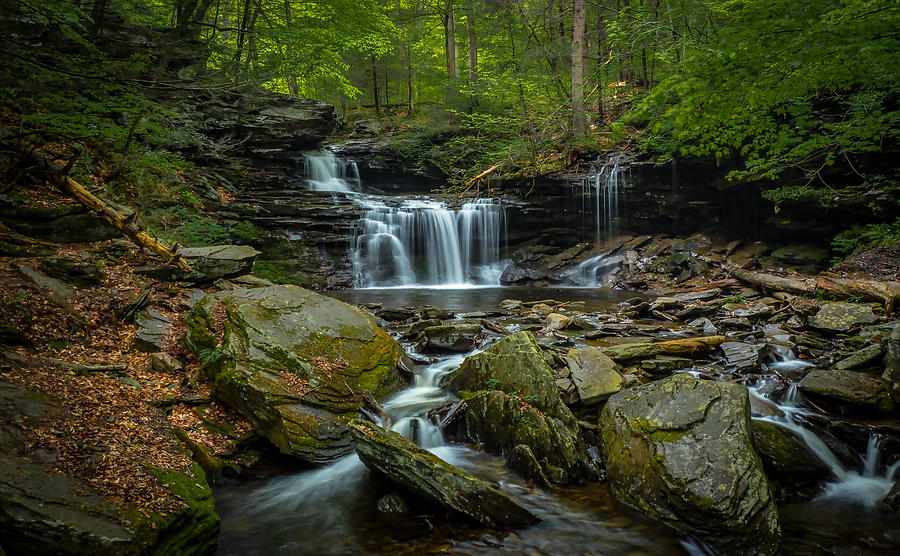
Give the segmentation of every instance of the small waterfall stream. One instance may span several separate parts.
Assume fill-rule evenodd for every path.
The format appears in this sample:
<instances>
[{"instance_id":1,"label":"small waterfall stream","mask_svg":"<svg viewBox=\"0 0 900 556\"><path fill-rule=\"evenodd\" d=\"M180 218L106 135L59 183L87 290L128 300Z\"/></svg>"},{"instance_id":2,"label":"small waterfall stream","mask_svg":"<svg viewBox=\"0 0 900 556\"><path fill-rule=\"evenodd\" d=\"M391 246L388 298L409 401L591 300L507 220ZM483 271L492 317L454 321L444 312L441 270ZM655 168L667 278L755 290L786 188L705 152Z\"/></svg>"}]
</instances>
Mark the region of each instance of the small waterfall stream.
<instances>
[{"instance_id":1,"label":"small waterfall stream","mask_svg":"<svg viewBox=\"0 0 900 556\"><path fill-rule=\"evenodd\" d=\"M501 270L501 250L505 235L505 214L502 206L492 199L478 199L465 203L457 210L448 209L443 203L430 200L412 199L404 201L399 207L389 207L381 199L370 197L360 200L360 204L368 209L359 223L353 253L355 286L359 288L372 287L399 287L416 285L443 286L486 285L497 284Z\"/></svg>"},{"instance_id":2,"label":"small waterfall stream","mask_svg":"<svg viewBox=\"0 0 900 556\"><path fill-rule=\"evenodd\" d=\"M324 150L304 154L304 173L308 180L309 190L318 191L349 192L361 191L361 180L356 162L339 159L330 151Z\"/></svg>"},{"instance_id":3,"label":"small waterfall stream","mask_svg":"<svg viewBox=\"0 0 900 556\"><path fill-rule=\"evenodd\" d=\"M794 381L778 396L764 394L766 382L755 385L748 388L750 396L774 404L778 410L777 414L753 418L758 420L771 423L793 432L806 444L808 448L831 472L833 480L827 483L817 499L860 505L870 509L877 505L890 491L896 481L900 465L898 461L889 466L881 465L879 448L881 437L874 433L869 436L861 470L848 468L818 435L802 424L798 418L814 413L801 403ZM791 372L810 365L809 363L795 358L791 352L777 356L770 366L785 372Z\"/></svg>"}]
</instances>

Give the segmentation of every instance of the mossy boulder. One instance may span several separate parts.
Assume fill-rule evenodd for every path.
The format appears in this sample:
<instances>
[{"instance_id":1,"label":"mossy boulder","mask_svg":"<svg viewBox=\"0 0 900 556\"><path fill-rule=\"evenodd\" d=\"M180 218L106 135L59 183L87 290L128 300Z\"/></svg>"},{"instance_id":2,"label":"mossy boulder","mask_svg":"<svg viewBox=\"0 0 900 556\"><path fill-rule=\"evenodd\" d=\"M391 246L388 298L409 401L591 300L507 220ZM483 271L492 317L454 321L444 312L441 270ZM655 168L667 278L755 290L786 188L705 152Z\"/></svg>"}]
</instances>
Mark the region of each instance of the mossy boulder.
<instances>
[{"instance_id":1,"label":"mossy boulder","mask_svg":"<svg viewBox=\"0 0 900 556\"><path fill-rule=\"evenodd\" d=\"M539 519L507 496L484 482L456 468L397 433L358 419L350 424L350 430L356 442L356 451L362 461L369 467L405 489L435 504L468 517L488 527L503 528L517 528L536 523Z\"/></svg>"},{"instance_id":2,"label":"mossy boulder","mask_svg":"<svg viewBox=\"0 0 900 556\"><path fill-rule=\"evenodd\" d=\"M397 365L402 353L400 345L355 307L296 286L282 285L271 287L229 291L207 296L198 302L188 316L185 343L204 364L215 396L244 415L258 432L284 453L312 463L325 463L351 452L352 444L346 424L356 416L366 390L379 399L403 386Z\"/></svg>"},{"instance_id":3,"label":"mossy boulder","mask_svg":"<svg viewBox=\"0 0 900 556\"><path fill-rule=\"evenodd\" d=\"M529 449L534 460L539 464L541 473L526 474L526 478L544 481L546 477L552 483L562 484L597 478L598 473L587 453L586 447L577 430L570 429L559 419L545 414L519 396L511 396L497 390L478 392L466 400L465 424L469 439L482 443L486 450L511 455L515 448L523 445Z\"/></svg>"},{"instance_id":4,"label":"mossy boulder","mask_svg":"<svg viewBox=\"0 0 900 556\"><path fill-rule=\"evenodd\" d=\"M867 410L879 412L889 412L893 410L895 405L891 396L891 384L884 379L862 372L842 370L826 370L816 369L808 373L798 384L798 388L808 394L822 397L842 405L849 405L861 410Z\"/></svg>"},{"instance_id":5,"label":"mossy boulder","mask_svg":"<svg viewBox=\"0 0 900 556\"><path fill-rule=\"evenodd\" d=\"M441 383L451 391L458 394L472 393L482 390L499 390L505 393L514 392L543 413L561 420L567 426L573 429L576 425L576 419L561 399L554 378L554 373L546 361L542 349L532 333L523 331L507 336L480 353L467 358L457 370L445 376Z\"/></svg>"},{"instance_id":6,"label":"mossy boulder","mask_svg":"<svg viewBox=\"0 0 900 556\"><path fill-rule=\"evenodd\" d=\"M813 328L828 332L845 332L862 325L874 323L877 319L870 305L842 302L824 304L819 311L808 319L808 325Z\"/></svg>"},{"instance_id":7,"label":"mossy boulder","mask_svg":"<svg viewBox=\"0 0 900 556\"><path fill-rule=\"evenodd\" d=\"M678 529L701 537L726 553L774 553L779 546L780 530L775 502L760 459L754 450L751 436L750 407L746 387L731 383L702 381L684 373L613 395L606 403L600 417L601 438L611 490L617 498Z\"/></svg>"}]
</instances>

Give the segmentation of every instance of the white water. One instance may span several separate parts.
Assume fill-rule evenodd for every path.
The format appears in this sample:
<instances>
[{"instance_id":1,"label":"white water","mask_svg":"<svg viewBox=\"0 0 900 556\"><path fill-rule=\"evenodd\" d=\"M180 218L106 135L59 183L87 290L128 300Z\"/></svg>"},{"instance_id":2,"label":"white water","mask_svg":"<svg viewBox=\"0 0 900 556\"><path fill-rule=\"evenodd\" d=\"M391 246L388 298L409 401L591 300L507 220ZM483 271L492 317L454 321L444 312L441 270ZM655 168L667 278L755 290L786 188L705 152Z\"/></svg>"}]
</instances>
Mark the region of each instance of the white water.
<instances>
[{"instance_id":1,"label":"white water","mask_svg":"<svg viewBox=\"0 0 900 556\"><path fill-rule=\"evenodd\" d=\"M593 165L587 176L582 180L579 193L582 200L582 214L593 213L594 244L599 247L603 241L611 238L617 231L620 207L619 189L626 177L622 164L622 155L613 155L598 170ZM579 285L595 287L606 285L611 277L609 273L597 273L603 268L618 268L607 263L608 253L601 253L580 263L569 277Z\"/></svg>"},{"instance_id":2,"label":"white water","mask_svg":"<svg viewBox=\"0 0 900 556\"><path fill-rule=\"evenodd\" d=\"M308 180L310 190L319 191L351 192L361 190L361 181L358 168L355 162L338 159L331 151L319 151L304 154L305 174Z\"/></svg>"},{"instance_id":3,"label":"white water","mask_svg":"<svg viewBox=\"0 0 900 556\"><path fill-rule=\"evenodd\" d=\"M354 283L356 288L423 285L434 286L497 285L502 267L501 248L506 236L505 214L502 206L492 199L477 199L465 204L458 210L450 210L442 203L430 200L406 200L398 207L390 207L370 196L357 202L367 210L359 223L353 251Z\"/></svg>"},{"instance_id":4,"label":"white water","mask_svg":"<svg viewBox=\"0 0 900 556\"><path fill-rule=\"evenodd\" d=\"M755 417L757 420L771 423L793 432L803 440L812 454L822 461L832 474L833 479L825 485L824 489L817 499L847 504L859 505L869 509L874 507L889 493L895 482L900 465L900 460L889 466L881 466L879 446L882 438L876 434L872 434L868 441L862 469L850 469L838 458L820 437L796 420L794 416L813 413L802 405L795 384L793 382L783 395L775 399L762 393L760 388L749 387L750 396L773 402L782 413L777 416ZM784 356L779 362L783 368L789 368L791 362L804 363L797 360L792 361Z\"/></svg>"}]
</instances>

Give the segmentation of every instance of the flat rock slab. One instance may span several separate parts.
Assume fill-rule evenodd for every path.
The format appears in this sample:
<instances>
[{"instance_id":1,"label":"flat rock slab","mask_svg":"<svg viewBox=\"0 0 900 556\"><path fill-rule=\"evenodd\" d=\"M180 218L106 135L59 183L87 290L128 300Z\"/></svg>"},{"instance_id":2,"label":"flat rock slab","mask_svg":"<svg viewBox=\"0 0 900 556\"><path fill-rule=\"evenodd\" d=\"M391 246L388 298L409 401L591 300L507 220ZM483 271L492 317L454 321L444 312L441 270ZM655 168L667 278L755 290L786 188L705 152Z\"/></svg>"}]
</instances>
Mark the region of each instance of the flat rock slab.
<instances>
[{"instance_id":1,"label":"flat rock slab","mask_svg":"<svg viewBox=\"0 0 900 556\"><path fill-rule=\"evenodd\" d=\"M863 304L839 302L826 304L814 315L808 319L809 326L821 330L831 332L845 332L864 324L870 324L876 322L877 318L874 314L871 306Z\"/></svg>"},{"instance_id":2,"label":"flat rock slab","mask_svg":"<svg viewBox=\"0 0 900 556\"><path fill-rule=\"evenodd\" d=\"M147 353L155 353L164 351L166 346L166 342L171 330L171 322L169 318L162 314L152 310L147 309L137 314L134 319L135 325L135 345L138 350Z\"/></svg>"},{"instance_id":3,"label":"flat rock slab","mask_svg":"<svg viewBox=\"0 0 900 556\"><path fill-rule=\"evenodd\" d=\"M481 326L476 324L451 324L428 327L423 330L425 340L419 351L440 351L468 352L476 347L476 336L482 332Z\"/></svg>"},{"instance_id":4,"label":"flat rock slab","mask_svg":"<svg viewBox=\"0 0 900 556\"><path fill-rule=\"evenodd\" d=\"M655 343L630 343L602 348L603 353L614 360L619 363L626 363L651 358L658 354L660 350Z\"/></svg>"},{"instance_id":5,"label":"flat rock slab","mask_svg":"<svg viewBox=\"0 0 900 556\"><path fill-rule=\"evenodd\" d=\"M885 412L891 412L894 408L894 403L891 397L890 385L886 380L862 372L843 370L812 370L798 383L798 387L805 392L825 397L841 403L845 403L861 408Z\"/></svg>"},{"instance_id":6,"label":"flat rock slab","mask_svg":"<svg viewBox=\"0 0 900 556\"><path fill-rule=\"evenodd\" d=\"M711 289L693 292L682 293L674 296L673 299L680 303L685 303L697 301L703 301L713 299L719 296L723 292L718 288L713 288Z\"/></svg>"},{"instance_id":7,"label":"flat rock slab","mask_svg":"<svg viewBox=\"0 0 900 556\"><path fill-rule=\"evenodd\" d=\"M860 368L868 366L878 366L880 372L880 366L881 360L884 354L884 350L880 344L874 344L857 351L846 358L835 364L835 368L839 370L847 370Z\"/></svg>"},{"instance_id":8,"label":"flat rock slab","mask_svg":"<svg viewBox=\"0 0 900 556\"><path fill-rule=\"evenodd\" d=\"M539 519L507 496L484 482L458 469L398 434L367 422L357 420L350 423L351 436L356 440L356 451L363 463L404 488L440 506L473 519L485 526L497 528L518 528L537 523Z\"/></svg>"},{"instance_id":9,"label":"flat rock slab","mask_svg":"<svg viewBox=\"0 0 900 556\"><path fill-rule=\"evenodd\" d=\"M738 371L755 368L759 362L759 350L756 346L742 342L723 342L719 347L723 352L726 359L726 365L735 367Z\"/></svg>"},{"instance_id":10,"label":"flat rock slab","mask_svg":"<svg viewBox=\"0 0 900 556\"><path fill-rule=\"evenodd\" d=\"M567 355L566 362L582 403L586 405L593 405L604 401L614 394L622 389L624 382L622 375L617 371L615 362L596 348L589 347L582 349L570 349Z\"/></svg>"}]
</instances>

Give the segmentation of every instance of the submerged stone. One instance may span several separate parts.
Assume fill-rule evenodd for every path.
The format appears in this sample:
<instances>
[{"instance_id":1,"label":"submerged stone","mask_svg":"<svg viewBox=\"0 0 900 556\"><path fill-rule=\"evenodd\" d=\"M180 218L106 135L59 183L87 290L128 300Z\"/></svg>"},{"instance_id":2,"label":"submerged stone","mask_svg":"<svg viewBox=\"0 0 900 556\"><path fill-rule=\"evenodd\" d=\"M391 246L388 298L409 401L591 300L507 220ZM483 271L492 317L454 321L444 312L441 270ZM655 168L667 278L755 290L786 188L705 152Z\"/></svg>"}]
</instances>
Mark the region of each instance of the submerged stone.
<instances>
[{"instance_id":1,"label":"submerged stone","mask_svg":"<svg viewBox=\"0 0 900 556\"><path fill-rule=\"evenodd\" d=\"M679 374L647 385L620 392L609 399L600 416L601 440L611 489L616 497L677 529L700 536L724 552L743 553L773 553L778 549L780 532L774 499L760 460L753 447L750 429L750 409L746 388L737 384L701 381L685 374Z\"/></svg>"},{"instance_id":2,"label":"submerged stone","mask_svg":"<svg viewBox=\"0 0 900 556\"><path fill-rule=\"evenodd\" d=\"M488 527L503 528L517 528L536 523L539 519L507 496L484 482L458 469L398 434L368 422L356 420L350 424L351 433L356 442L356 451L363 463L404 488L433 503L470 518Z\"/></svg>"}]
</instances>

